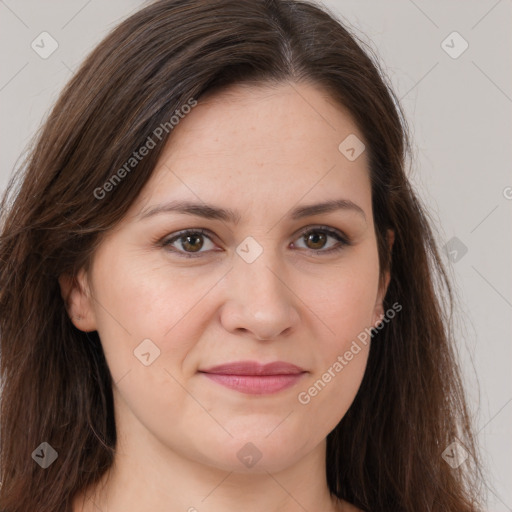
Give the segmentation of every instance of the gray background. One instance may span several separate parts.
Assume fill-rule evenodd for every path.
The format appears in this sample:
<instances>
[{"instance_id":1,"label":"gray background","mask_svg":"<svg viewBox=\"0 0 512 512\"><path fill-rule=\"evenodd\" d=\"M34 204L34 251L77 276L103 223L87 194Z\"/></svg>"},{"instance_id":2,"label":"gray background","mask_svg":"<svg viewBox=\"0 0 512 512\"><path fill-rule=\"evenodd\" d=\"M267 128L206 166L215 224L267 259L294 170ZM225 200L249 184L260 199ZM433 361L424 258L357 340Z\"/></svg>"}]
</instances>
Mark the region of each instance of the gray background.
<instances>
[{"instance_id":1,"label":"gray background","mask_svg":"<svg viewBox=\"0 0 512 512\"><path fill-rule=\"evenodd\" d=\"M444 256L450 267L459 299L458 348L489 478L489 512L512 511L512 452L511 315L512 311L511 240L512 209L511 140L512 127L511 0L435 1L417 0L361 1L323 0L326 5L379 54L391 82L405 110L413 135L414 151L410 176L419 194L430 209L442 247L447 243L449 250ZM144 4L136 0L52 0L0 0L0 141L0 191L4 189L18 158L79 63L112 27ZM44 30L58 42L58 49L46 59L41 58L30 45ZM448 36L456 30L470 46L459 56L453 59L444 49L448 44L457 53L462 47L462 40Z\"/></svg>"}]
</instances>

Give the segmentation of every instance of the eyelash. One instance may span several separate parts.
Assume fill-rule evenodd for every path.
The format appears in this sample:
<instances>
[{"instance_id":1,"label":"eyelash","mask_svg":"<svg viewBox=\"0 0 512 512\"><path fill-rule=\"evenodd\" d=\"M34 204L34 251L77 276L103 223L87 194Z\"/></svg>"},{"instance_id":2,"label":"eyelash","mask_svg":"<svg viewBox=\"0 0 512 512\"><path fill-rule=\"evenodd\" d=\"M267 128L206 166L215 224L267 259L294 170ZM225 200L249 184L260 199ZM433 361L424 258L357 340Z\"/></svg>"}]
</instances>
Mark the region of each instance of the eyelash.
<instances>
[{"instance_id":1,"label":"eyelash","mask_svg":"<svg viewBox=\"0 0 512 512\"><path fill-rule=\"evenodd\" d=\"M335 246L326 250L321 249L317 250L311 249L305 249L305 250L315 254L331 254L339 252L347 246L351 245L349 238L339 231L325 226L315 226L313 227L308 227L301 231L298 237L298 239L309 233L314 232L322 232L336 239L339 243ZM170 247L174 242L188 235L202 235L213 241L211 238L211 233L207 230L200 228L196 229L189 229L178 232L177 234L160 242L163 247L167 248L172 252L177 254L181 257L190 258L195 258L208 251L189 253Z\"/></svg>"}]
</instances>

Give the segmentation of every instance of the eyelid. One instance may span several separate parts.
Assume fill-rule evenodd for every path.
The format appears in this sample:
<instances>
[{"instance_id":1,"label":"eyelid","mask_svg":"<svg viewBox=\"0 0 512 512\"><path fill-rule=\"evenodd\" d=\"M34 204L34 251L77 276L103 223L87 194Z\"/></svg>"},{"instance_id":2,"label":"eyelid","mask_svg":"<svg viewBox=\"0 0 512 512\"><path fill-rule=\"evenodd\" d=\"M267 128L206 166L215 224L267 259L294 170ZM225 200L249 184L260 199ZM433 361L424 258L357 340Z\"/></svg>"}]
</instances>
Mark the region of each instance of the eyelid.
<instances>
[{"instance_id":1,"label":"eyelid","mask_svg":"<svg viewBox=\"0 0 512 512\"><path fill-rule=\"evenodd\" d=\"M302 237L308 233L317 231L326 233L329 236L337 240L337 244L327 249L317 249L319 250L304 248L299 248L310 255L320 257L324 256L327 257L331 255L336 254L352 244L352 240L341 230L330 226L322 225L310 225L301 229L296 236L295 240Z\"/></svg>"},{"instance_id":2,"label":"eyelid","mask_svg":"<svg viewBox=\"0 0 512 512\"><path fill-rule=\"evenodd\" d=\"M312 224L314 225L309 225L302 228L298 231L296 236L302 236L306 233L312 231L318 230L319 231L324 231L331 235L340 237L347 243L351 242L350 241L349 237L341 230L337 228L331 226L318 224Z\"/></svg>"},{"instance_id":3,"label":"eyelid","mask_svg":"<svg viewBox=\"0 0 512 512\"><path fill-rule=\"evenodd\" d=\"M182 238L188 234L200 234L209 239L213 244L215 236L210 230L203 228L187 228L174 233L161 239L158 243L165 248L169 247L176 241ZM211 251L202 251L195 253L187 253L187 252L174 249L168 249L169 251L184 257L196 257L196 255L200 255Z\"/></svg>"},{"instance_id":4,"label":"eyelid","mask_svg":"<svg viewBox=\"0 0 512 512\"><path fill-rule=\"evenodd\" d=\"M335 246L328 249L300 249L315 255L331 254L340 250L352 244L351 239L342 231L334 227L323 225L309 225L300 229L294 236L294 241L303 236L308 232L321 231L334 238L339 242ZM206 228L187 228L171 234L171 236L166 236L158 242L165 248L170 246L176 241L188 234L200 234L204 236L214 243L215 234ZM193 258L212 251L207 251L189 252L173 249L169 249L169 251L185 258Z\"/></svg>"}]
</instances>

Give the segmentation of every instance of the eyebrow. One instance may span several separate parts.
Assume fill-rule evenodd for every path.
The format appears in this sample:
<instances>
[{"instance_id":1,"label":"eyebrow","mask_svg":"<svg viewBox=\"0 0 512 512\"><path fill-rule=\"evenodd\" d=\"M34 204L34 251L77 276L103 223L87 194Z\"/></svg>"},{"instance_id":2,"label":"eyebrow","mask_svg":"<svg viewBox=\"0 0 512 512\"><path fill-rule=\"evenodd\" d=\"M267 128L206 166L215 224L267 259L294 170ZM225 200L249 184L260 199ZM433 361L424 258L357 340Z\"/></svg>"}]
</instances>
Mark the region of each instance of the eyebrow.
<instances>
[{"instance_id":1,"label":"eyebrow","mask_svg":"<svg viewBox=\"0 0 512 512\"><path fill-rule=\"evenodd\" d=\"M213 219L238 224L241 217L238 211L223 208L203 203L196 203L188 201L171 201L143 210L138 216L140 220L157 215L167 213L178 213L197 216L209 219ZM366 220L366 216L364 210L359 206L353 202L347 199L337 199L320 203L302 206L298 207L291 211L290 218L296 220L306 217L343 210L356 212Z\"/></svg>"}]
</instances>

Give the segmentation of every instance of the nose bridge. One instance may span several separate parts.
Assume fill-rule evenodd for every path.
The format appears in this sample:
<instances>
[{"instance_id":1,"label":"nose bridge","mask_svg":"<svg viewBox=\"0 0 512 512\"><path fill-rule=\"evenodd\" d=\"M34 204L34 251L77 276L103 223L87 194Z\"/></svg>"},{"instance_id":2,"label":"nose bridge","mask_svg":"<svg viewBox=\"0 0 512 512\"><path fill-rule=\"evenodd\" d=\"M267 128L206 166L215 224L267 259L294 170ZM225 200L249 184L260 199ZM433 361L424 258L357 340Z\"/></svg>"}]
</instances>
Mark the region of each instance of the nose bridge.
<instances>
[{"instance_id":1,"label":"nose bridge","mask_svg":"<svg viewBox=\"0 0 512 512\"><path fill-rule=\"evenodd\" d=\"M259 338L271 338L294 326L298 319L292 292L287 284L283 265L279 255L279 251L274 249L270 241L266 244L256 241L253 237L249 237L237 247L233 268L230 274L230 300L226 308L224 318L228 329L243 329L251 332Z\"/></svg>"},{"instance_id":2,"label":"nose bridge","mask_svg":"<svg viewBox=\"0 0 512 512\"><path fill-rule=\"evenodd\" d=\"M283 266L277 251L273 247L270 241L263 248L263 244L251 239L241 244L237 249L238 260L235 264L235 270L237 275L237 279L245 284L245 291L250 292L255 302L261 302L263 305L269 302L280 302L287 301L288 299L283 282L284 273Z\"/></svg>"},{"instance_id":3,"label":"nose bridge","mask_svg":"<svg viewBox=\"0 0 512 512\"><path fill-rule=\"evenodd\" d=\"M250 264L241 261L237 262L239 271L238 275L240 280L245 282L247 292L252 292L252 296L256 299L267 299L262 302L281 300L285 300L285 294L283 288L283 277L280 277L280 273L281 266L275 264L275 258L265 257L262 255L258 260Z\"/></svg>"}]
</instances>

